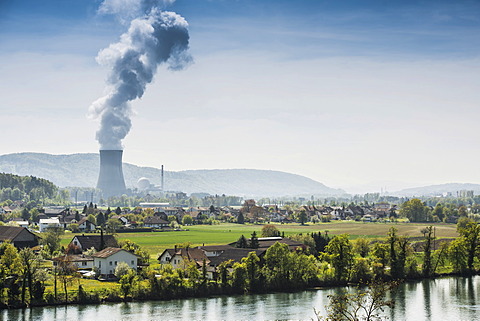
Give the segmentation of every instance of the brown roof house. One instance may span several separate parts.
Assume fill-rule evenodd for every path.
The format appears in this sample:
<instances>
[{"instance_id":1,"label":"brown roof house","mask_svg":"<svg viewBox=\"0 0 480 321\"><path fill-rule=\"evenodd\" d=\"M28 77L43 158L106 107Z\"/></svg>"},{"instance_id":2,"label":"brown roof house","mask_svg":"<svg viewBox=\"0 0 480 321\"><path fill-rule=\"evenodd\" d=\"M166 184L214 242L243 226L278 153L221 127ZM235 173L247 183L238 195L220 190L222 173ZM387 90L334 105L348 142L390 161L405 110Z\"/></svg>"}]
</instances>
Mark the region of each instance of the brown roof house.
<instances>
[{"instance_id":1,"label":"brown roof house","mask_svg":"<svg viewBox=\"0 0 480 321\"><path fill-rule=\"evenodd\" d=\"M195 262L198 268L202 267L204 260L207 266L207 274L209 278L214 278L217 272L216 269L220 263L230 260L234 262L240 262L242 258L247 257L249 253L253 251L261 258L269 248L277 242L288 245L289 249L293 251L307 248L305 244L287 238L277 237L267 237L263 238L258 238L258 248L254 249L250 248L237 248L235 242L225 245L203 246L192 248L184 248L166 249L158 258L159 264L170 264L175 268L185 268L189 261Z\"/></svg>"},{"instance_id":2,"label":"brown roof house","mask_svg":"<svg viewBox=\"0 0 480 321\"><path fill-rule=\"evenodd\" d=\"M83 235L78 235L73 237L72 241L69 243L79 248L80 251L85 251L93 247L97 252L107 247L118 247L118 243L113 235L87 235L81 234Z\"/></svg>"},{"instance_id":3,"label":"brown roof house","mask_svg":"<svg viewBox=\"0 0 480 321\"><path fill-rule=\"evenodd\" d=\"M199 248L177 248L173 249L167 249L160 255L158 259L161 264L171 264L175 268L184 268L192 261L196 263L198 267L202 266L204 259L208 264L209 262L208 258L203 250Z\"/></svg>"},{"instance_id":4,"label":"brown roof house","mask_svg":"<svg viewBox=\"0 0 480 321\"><path fill-rule=\"evenodd\" d=\"M158 216L149 216L144 219L144 225L145 227L160 228L168 228L170 225L171 224L167 221L163 219Z\"/></svg>"},{"instance_id":5,"label":"brown roof house","mask_svg":"<svg viewBox=\"0 0 480 321\"><path fill-rule=\"evenodd\" d=\"M37 246L39 243L39 237L35 234L31 232L25 227L11 226L0 226L0 243L7 242L11 242L14 246L18 248L33 247Z\"/></svg>"},{"instance_id":6,"label":"brown roof house","mask_svg":"<svg viewBox=\"0 0 480 321\"><path fill-rule=\"evenodd\" d=\"M121 262L125 262L129 267L136 270L137 269L138 261L139 257L136 255L124 249L115 247L108 247L92 255L94 262L94 267L99 270L100 275L113 275L115 271L116 266Z\"/></svg>"}]
</instances>

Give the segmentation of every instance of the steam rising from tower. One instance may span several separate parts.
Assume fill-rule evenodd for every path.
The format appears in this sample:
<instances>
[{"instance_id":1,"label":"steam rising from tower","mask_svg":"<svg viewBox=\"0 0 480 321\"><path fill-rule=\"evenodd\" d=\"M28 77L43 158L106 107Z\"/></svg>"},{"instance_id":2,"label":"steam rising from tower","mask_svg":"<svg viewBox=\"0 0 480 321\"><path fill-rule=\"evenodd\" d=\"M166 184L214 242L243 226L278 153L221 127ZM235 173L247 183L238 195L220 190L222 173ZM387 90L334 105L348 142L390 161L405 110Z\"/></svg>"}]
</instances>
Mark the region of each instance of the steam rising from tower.
<instances>
[{"instance_id":1,"label":"steam rising from tower","mask_svg":"<svg viewBox=\"0 0 480 321\"><path fill-rule=\"evenodd\" d=\"M143 96L147 85L152 81L159 64L166 63L171 70L178 70L183 68L191 62L192 58L187 52L189 44L188 24L184 18L174 12L160 11L160 5L175 2L172 0L103 0L98 13L115 14L124 22L131 19L128 30L121 36L119 41L100 51L96 59L99 64L109 67L110 71L107 81L108 86L106 95L93 102L89 108L89 117L100 120L100 127L97 132L96 137L100 145L101 169L97 187L103 189L114 190L114 184L118 184L118 190L126 190L121 166L122 152L122 141L130 130L132 125L131 120L132 110L130 102ZM114 179L104 175L118 175Z\"/></svg>"},{"instance_id":2,"label":"steam rising from tower","mask_svg":"<svg viewBox=\"0 0 480 321\"><path fill-rule=\"evenodd\" d=\"M144 13L143 15L132 20L127 32L120 36L120 41L100 51L97 57L97 62L110 68L110 73L108 79L108 94L93 102L89 109L89 113L92 118L100 119L100 128L97 132L96 137L100 144L100 149L117 150L122 149L122 139L130 132L132 111L129 102L143 96L147 84L152 81L159 64L164 63L168 64L170 70L180 70L193 60L187 52L189 44L188 24L184 18L173 12L166 12L159 10L157 1L147 0L135 0L123 1L106 0L102 5L103 12L118 13L115 9L129 3L135 11Z\"/></svg>"}]
</instances>

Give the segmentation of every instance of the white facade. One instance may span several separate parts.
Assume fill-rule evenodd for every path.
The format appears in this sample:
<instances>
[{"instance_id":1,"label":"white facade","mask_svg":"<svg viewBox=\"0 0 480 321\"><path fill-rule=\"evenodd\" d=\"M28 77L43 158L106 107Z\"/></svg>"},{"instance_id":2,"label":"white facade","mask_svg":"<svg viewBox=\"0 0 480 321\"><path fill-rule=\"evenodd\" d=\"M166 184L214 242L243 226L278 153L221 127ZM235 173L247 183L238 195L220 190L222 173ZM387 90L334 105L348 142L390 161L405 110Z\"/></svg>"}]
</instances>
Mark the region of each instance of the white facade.
<instances>
[{"instance_id":1,"label":"white facade","mask_svg":"<svg viewBox=\"0 0 480 321\"><path fill-rule=\"evenodd\" d=\"M137 269L138 257L132 253L122 249L105 257L99 256L105 251L113 248L108 248L93 255L94 259L94 266L98 269L99 273L105 275L110 274L114 274L116 266L121 262L125 262L130 268Z\"/></svg>"},{"instance_id":2,"label":"white facade","mask_svg":"<svg viewBox=\"0 0 480 321\"><path fill-rule=\"evenodd\" d=\"M50 219L40 219L39 222L39 230L40 232L44 232L46 229L51 228L59 227L61 226L58 218L52 218Z\"/></svg>"},{"instance_id":3,"label":"white facade","mask_svg":"<svg viewBox=\"0 0 480 321\"><path fill-rule=\"evenodd\" d=\"M79 223L79 224L78 228L83 231L94 231L96 229L96 225L91 222L87 220L81 220Z\"/></svg>"}]
</instances>

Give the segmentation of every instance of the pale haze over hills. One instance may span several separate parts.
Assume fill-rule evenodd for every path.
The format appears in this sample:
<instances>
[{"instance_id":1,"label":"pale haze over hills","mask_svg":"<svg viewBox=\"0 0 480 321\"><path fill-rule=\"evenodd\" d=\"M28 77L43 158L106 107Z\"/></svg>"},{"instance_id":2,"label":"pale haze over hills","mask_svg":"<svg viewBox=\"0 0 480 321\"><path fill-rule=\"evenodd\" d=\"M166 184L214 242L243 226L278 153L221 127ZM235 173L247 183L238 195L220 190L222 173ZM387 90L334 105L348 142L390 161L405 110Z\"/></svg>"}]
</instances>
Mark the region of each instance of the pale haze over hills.
<instances>
[{"instance_id":1,"label":"pale haze over hills","mask_svg":"<svg viewBox=\"0 0 480 321\"><path fill-rule=\"evenodd\" d=\"M344 196L348 193L353 194L361 194L369 192L380 192L377 186L383 186L388 182L383 182L354 189L336 189L328 187L321 183L303 176L284 172L276 171L248 169L218 169L208 170L165 171L165 190L182 191L188 193L202 193L235 195L240 196L264 197L299 196L307 197L314 196ZM54 155L42 153L17 153L0 156L0 171L20 175L31 175L48 179L60 187L95 187L98 178L99 164L99 154L91 154ZM463 190L473 190L476 194L480 194L480 184L473 184L450 183L446 184L410 188L397 191L382 191L386 194L398 196L431 196L457 192ZM145 177L149 179L151 183L157 185L161 185L161 172L159 168L137 166L124 162L123 166L126 183L128 188L135 188L139 179Z\"/></svg>"},{"instance_id":2,"label":"pale haze over hills","mask_svg":"<svg viewBox=\"0 0 480 321\"><path fill-rule=\"evenodd\" d=\"M224 169L220 170L191 170L175 172L165 171L165 189L172 191L182 191L188 193L199 193L204 192L212 194L221 194L241 196L264 197L297 196L338 196L346 194L343 190L330 188L320 183L303 176L277 171L242 169ZM19 175L30 175L45 178L62 187L72 186L85 187L95 187L98 178L99 166L99 154L93 154L53 155L40 153L20 153L0 156L0 172L7 172ZM127 187L135 188L139 179L146 176L152 184L161 185L161 172L159 168L141 167L131 164L123 163L123 170Z\"/></svg>"}]
</instances>

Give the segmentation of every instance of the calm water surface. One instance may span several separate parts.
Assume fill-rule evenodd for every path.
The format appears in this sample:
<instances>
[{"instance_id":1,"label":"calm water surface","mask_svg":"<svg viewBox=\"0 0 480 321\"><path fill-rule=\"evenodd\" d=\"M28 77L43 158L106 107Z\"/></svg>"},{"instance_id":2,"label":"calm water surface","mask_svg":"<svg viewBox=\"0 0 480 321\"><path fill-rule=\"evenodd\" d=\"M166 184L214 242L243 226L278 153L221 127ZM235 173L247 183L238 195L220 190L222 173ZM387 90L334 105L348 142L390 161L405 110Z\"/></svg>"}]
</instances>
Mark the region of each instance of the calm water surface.
<instances>
[{"instance_id":1,"label":"calm water surface","mask_svg":"<svg viewBox=\"0 0 480 321\"><path fill-rule=\"evenodd\" d=\"M134 303L123 303L92 305L36 308L21 310L0 311L0 320L17 320L48 321L57 320L102 321L115 320L132 321L169 320L311 320L314 316L313 307L324 312L324 307L328 302L327 295L335 293L339 289L323 289L306 291L295 293L282 293L259 295L222 297ZM396 304L394 309L385 311L385 317L392 320L480 320L480 276L469 278L448 278L404 284L400 286L395 295Z\"/></svg>"}]
</instances>

